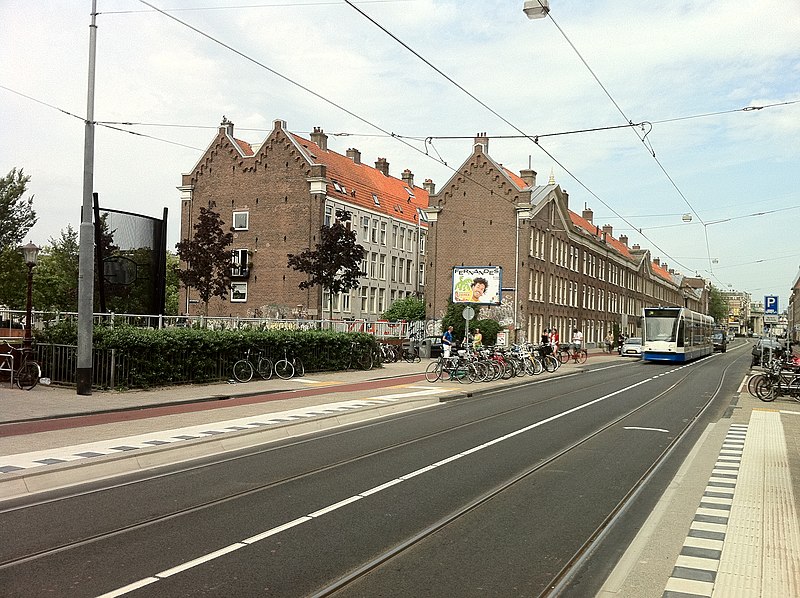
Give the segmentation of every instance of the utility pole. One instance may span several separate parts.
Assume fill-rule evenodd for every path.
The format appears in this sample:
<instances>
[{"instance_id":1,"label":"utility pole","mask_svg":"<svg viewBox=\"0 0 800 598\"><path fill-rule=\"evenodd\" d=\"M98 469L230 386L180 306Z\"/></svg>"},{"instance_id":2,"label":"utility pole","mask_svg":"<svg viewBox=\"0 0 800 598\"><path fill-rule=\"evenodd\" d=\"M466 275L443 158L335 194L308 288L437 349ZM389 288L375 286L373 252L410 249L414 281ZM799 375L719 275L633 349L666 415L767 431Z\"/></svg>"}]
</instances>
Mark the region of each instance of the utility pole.
<instances>
[{"instance_id":1,"label":"utility pole","mask_svg":"<svg viewBox=\"0 0 800 598\"><path fill-rule=\"evenodd\" d=\"M78 325L76 383L78 395L92 395L93 312L94 272L94 231L92 221L93 177L94 155L94 107L97 0L92 0L89 52L87 110L85 128L83 194L79 242L78 318Z\"/></svg>"}]
</instances>

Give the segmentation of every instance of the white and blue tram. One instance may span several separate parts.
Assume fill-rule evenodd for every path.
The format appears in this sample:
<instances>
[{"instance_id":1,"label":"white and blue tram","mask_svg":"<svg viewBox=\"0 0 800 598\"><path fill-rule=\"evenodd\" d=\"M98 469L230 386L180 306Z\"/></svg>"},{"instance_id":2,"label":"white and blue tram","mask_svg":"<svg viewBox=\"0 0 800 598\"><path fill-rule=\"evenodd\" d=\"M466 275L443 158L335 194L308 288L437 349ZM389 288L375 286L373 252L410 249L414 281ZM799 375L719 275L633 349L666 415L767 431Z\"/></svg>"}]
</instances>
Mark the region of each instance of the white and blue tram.
<instances>
[{"instance_id":1,"label":"white and blue tram","mask_svg":"<svg viewBox=\"0 0 800 598\"><path fill-rule=\"evenodd\" d=\"M642 356L644 361L667 362L687 362L713 353L713 347L711 338L714 322L712 317L679 307L652 307L644 309L643 316Z\"/></svg>"}]
</instances>

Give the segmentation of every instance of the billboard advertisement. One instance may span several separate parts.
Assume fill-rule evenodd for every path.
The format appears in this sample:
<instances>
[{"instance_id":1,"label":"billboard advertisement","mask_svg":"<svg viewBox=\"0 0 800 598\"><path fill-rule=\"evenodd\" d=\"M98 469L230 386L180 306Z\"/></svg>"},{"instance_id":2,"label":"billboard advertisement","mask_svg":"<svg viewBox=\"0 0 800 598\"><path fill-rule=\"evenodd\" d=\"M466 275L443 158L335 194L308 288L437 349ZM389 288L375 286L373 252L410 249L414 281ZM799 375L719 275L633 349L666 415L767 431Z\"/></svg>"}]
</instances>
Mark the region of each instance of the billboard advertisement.
<instances>
[{"instance_id":1,"label":"billboard advertisement","mask_svg":"<svg viewBox=\"0 0 800 598\"><path fill-rule=\"evenodd\" d=\"M502 268L498 266L458 266L453 268L452 285L452 303L463 303L481 305L499 305L501 301L502 275Z\"/></svg>"}]
</instances>

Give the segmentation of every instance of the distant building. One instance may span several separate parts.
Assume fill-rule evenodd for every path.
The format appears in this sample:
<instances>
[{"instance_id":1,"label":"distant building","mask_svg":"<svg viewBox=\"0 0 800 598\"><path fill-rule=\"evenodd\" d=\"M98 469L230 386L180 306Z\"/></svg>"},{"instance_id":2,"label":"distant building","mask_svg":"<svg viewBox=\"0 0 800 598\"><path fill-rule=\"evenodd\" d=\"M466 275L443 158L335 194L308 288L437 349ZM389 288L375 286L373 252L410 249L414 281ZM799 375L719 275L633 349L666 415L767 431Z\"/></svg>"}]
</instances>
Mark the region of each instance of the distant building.
<instances>
[{"instance_id":1,"label":"distant building","mask_svg":"<svg viewBox=\"0 0 800 598\"><path fill-rule=\"evenodd\" d=\"M231 266L232 284L228 301L212 299L208 315L252 317L327 317L327 305L333 301L333 318L376 320L396 299L423 294L425 286L425 243L428 226L421 208L426 208L434 185L429 179L420 187L414 184L414 175L406 169L400 178L391 177L387 160L379 157L374 167L362 163L359 150L351 148L343 155L329 149L323 129L315 128L308 140L287 130L285 121L276 120L272 131L258 148L234 137L234 124L224 118L215 137L196 165L182 178L181 239L191 238L199 209L212 202L234 235ZM366 250L360 287L330 298L318 287L302 291L298 286L307 276L287 267L287 256L315 246L321 225L330 225L340 210L350 213L349 227L357 233L357 240ZM195 290L181 288L179 308L187 314L202 313Z\"/></svg>"},{"instance_id":2,"label":"distant building","mask_svg":"<svg viewBox=\"0 0 800 598\"><path fill-rule=\"evenodd\" d=\"M745 334L749 331L750 319L751 296L749 293L736 291L721 292L721 294L728 306L728 328L736 334Z\"/></svg>"},{"instance_id":3,"label":"distant building","mask_svg":"<svg viewBox=\"0 0 800 598\"><path fill-rule=\"evenodd\" d=\"M430 222L427 262L429 277L425 298L428 318L442 318L451 294L451 273L454 266L502 266L503 273L501 305L482 312L481 317L492 317L516 332L515 337L537 341L545 328L558 327L562 339L568 339L572 328L580 328L587 343L598 343L616 328L631 336L640 331L640 317L645 306L685 306L708 313L708 286L702 279L684 277L637 245L629 247L626 235L615 239L611 225L598 226L593 223L593 212L587 208L579 215L569 209L569 195L551 177L547 184L538 186L535 171L528 169L515 174L488 155L489 138L479 133L474 142L473 151L444 185L430 197L431 205L427 210Z\"/></svg>"},{"instance_id":4,"label":"distant building","mask_svg":"<svg viewBox=\"0 0 800 598\"><path fill-rule=\"evenodd\" d=\"M790 338L794 341L800 341L800 272L795 280L792 286L788 304L787 315L787 323Z\"/></svg>"}]
</instances>

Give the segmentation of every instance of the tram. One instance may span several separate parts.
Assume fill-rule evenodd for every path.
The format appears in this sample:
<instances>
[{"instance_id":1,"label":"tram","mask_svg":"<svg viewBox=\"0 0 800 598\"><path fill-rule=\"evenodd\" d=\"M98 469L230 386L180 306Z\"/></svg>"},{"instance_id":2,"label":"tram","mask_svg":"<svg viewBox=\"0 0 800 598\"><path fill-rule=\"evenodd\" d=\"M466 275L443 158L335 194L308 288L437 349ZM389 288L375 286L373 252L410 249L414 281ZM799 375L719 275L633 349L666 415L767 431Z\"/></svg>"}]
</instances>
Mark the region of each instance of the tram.
<instances>
[{"instance_id":1,"label":"tram","mask_svg":"<svg viewBox=\"0 0 800 598\"><path fill-rule=\"evenodd\" d=\"M650 307L643 310L643 337L642 357L644 361L665 362L687 362L713 353L713 346L711 338L714 322L712 317L695 312L687 308L675 307Z\"/></svg>"}]
</instances>

